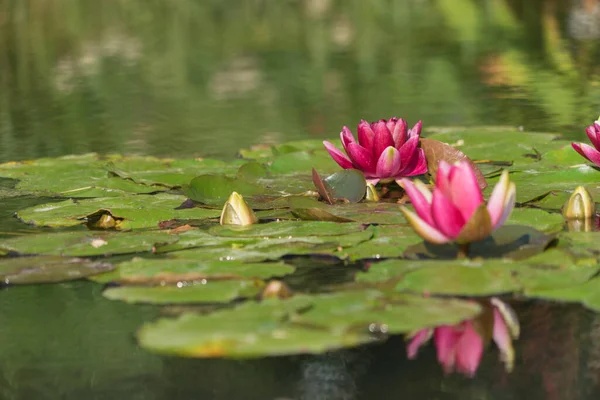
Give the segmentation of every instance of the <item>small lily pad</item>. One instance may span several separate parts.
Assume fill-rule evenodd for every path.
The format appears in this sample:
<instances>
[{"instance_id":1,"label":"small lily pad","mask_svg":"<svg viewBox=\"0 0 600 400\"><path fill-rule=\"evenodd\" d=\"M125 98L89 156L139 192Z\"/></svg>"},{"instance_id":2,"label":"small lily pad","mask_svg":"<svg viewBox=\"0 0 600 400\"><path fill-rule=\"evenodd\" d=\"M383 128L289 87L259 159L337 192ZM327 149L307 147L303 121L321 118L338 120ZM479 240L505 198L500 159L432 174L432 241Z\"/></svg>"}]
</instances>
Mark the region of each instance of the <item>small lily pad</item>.
<instances>
[{"instance_id":1,"label":"small lily pad","mask_svg":"<svg viewBox=\"0 0 600 400\"><path fill-rule=\"evenodd\" d=\"M235 261L225 262L213 262L202 260L197 261L181 259L157 259L136 258L132 260L118 264L116 270L93 277L94 281L102 283L113 282L123 284L139 284L143 285L164 284L174 284L182 282L194 282L218 280L242 280L265 279L275 276L280 277L292 273L296 268L283 263L244 263Z\"/></svg>"},{"instance_id":2,"label":"small lily pad","mask_svg":"<svg viewBox=\"0 0 600 400\"><path fill-rule=\"evenodd\" d=\"M216 174L199 175L190 181L188 186L184 187L185 194L191 199L204 204L216 206L221 206L225 203L233 191L237 192L244 196L250 196L265 193L266 189L251 183L246 182L241 179L232 178L224 175Z\"/></svg>"},{"instance_id":3,"label":"small lily pad","mask_svg":"<svg viewBox=\"0 0 600 400\"><path fill-rule=\"evenodd\" d=\"M55 256L38 256L36 257L18 257L4 258L0 259L0 280L7 284L31 284L55 282L61 282L75 280L106 272L115 268L109 263L79 258L71 258Z\"/></svg>"},{"instance_id":4,"label":"small lily pad","mask_svg":"<svg viewBox=\"0 0 600 400\"><path fill-rule=\"evenodd\" d=\"M145 195L74 200L44 204L22 210L17 213L18 217L26 223L38 226L59 227L69 227L88 223L95 217L102 215L109 215L117 221L113 228L122 230L157 227L159 222L173 219L184 220L196 220L220 217L220 211L215 209L201 208L175 209L186 199L182 196L167 194L158 194L153 196Z\"/></svg>"},{"instance_id":5,"label":"small lily pad","mask_svg":"<svg viewBox=\"0 0 600 400\"><path fill-rule=\"evenodd\" d=\"M288 238L310 236L337 236L364 230L366 226L356 223L341 224L332 222L300 221L280 221L266 224L257 224L245 227L219 226L212 227L209 231L212 235L231 237L250 237L273 238Z\"/></svg>"},{"instance_id":6,"label":"small lily pad","mask_svg":"<svg viewBox=\"0 0 600 400\"><path fill-rule=\"evenodd\" d=\"M361 171L354 169L345 169L329 176L322 181L330 197L334 200L345 200L351 203L356 203L360 201L365 197L366 189L366 180L364 175Z\"/></svg>"},{"instance_id":7,"label":"small lily pad","mask_svg":"<svg viewBox=\"0 0 600 400\"><path fill-rule=\"evenodd\" d=\"M88 256L124 254L152 251L157 243L172 243L178 240L177 236L159 232L98 232L78 231L76 232L60 232L49 234L42 233L38 234L32 234L0 241L0 252L5 254L11 252L20 254L37 255Z\"/></svg>"},{"instance_id":8,"label":"small lily pad","mask_svg":"<svg viewBox=\"0 0 600 400\"><path fill-rule=\"evenodd\" d=\"M179 287L175 285L165 286L153 286L149 287L141 286L124 286L107 288L102 294L107 298L113 300L120 300L128 303L173 304L214 303L228 302L238 298L243 298L253 296L259 293L262 285L255 282L233 280L231 281L214 281L185 285Z\"/></svg>"}]
</instances>

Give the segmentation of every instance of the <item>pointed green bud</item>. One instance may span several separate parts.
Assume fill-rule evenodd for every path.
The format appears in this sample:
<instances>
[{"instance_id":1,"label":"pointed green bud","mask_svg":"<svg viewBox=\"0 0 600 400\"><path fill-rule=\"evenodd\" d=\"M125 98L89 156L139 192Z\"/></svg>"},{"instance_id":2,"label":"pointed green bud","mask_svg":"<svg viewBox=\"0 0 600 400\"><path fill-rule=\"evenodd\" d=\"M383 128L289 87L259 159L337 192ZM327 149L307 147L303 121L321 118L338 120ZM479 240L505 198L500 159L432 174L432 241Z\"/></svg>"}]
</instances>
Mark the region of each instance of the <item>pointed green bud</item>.
<instances>
[{"instance_id":1,"label":"pointed green bud","mask_svg":"<svg viewBox=\"0 0 600 400\"><path fill-rule=\"evenodd\" d=\"M365 200L371 202L376 202L380 201L380 198L374 185L370 183L367 183L366 193Z\"/></svg>"},{"instance_id":2,"label":"pointed green bud","mask_svg":"<svg viewBox=\"0 0 600 400\"><path fill-rule=\"evenodd\" d=\"M223 208L220 220L220 225L235 225L244 226L253 224L259 221L254 212L247 204L241 195L236 192L233 192L228 199Z\"/></svg>"},{"instance_id":3,"label":"pointed green bud","mask_svg":"<svg viewBox=\"0 0 600 400\"><path fill-rule=\"evenodd\" d=\"M582 186L578 186L573 193L566 204L563 207L562 214L568 219L585 219L594 217L595 213L595 204L589 192Z\"/></svg>"}]
</instances>

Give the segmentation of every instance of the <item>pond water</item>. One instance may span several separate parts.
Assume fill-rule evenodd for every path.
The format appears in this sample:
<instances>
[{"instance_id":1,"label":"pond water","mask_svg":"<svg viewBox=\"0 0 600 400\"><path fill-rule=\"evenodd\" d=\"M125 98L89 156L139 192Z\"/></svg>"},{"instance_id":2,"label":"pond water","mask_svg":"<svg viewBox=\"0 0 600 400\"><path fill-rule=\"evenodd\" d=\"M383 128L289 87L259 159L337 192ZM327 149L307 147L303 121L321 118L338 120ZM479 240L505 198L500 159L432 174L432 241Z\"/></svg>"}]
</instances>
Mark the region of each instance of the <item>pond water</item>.
<instances>
[{"instance_id":1,"label":"pond water","mask_svg":"<svg viewBox=\"0 0 600 400\"><path fill-rule=\"evenodd\" d=\"M0 0L0 162L89 152L186 157L198 155L232 159L239 148L262 143L274 144L296 139L336 137L342 125L354 126L361 118L372 120L398 115L412 122L422 118L426 129L434 126L519 125L530 131L560 132L571 138L584 138L583 128L600 112L600 29L600 4L595 1L523 0L355 0L351 1L315 0L176 1L156 0L70 1ZM424 349L416 360L407 361L403 337L392 337L388 342L317 356L276 357L249 361L197 360L158 356L137 348L133 335L138 326L166 311L157 308L134 306L101 297L102 285L86 282L2 288L0 303L0 399L314 399L590 399L600 395L600 317L578 306L528 302L511 302L520 317L522 336L516 343L516 366L511 374L505 372L495 351L487 352L475 379L444 375L436 360L433 345ZM20 198L0 202L0 232L5 238L30 228L11 217L15 211L47 200Z\"/></svg>"}]
</instances>

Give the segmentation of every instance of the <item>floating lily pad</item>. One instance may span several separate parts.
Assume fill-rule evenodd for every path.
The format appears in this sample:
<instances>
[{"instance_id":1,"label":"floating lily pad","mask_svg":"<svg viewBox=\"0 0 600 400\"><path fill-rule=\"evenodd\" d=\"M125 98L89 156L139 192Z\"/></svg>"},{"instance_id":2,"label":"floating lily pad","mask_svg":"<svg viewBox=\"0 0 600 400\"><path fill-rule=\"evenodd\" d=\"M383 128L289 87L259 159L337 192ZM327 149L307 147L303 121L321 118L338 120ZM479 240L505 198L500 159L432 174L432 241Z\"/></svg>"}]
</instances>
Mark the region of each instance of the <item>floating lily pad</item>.
<instances>
[{"instance_id":1,"label":"floating lily pad","mask_svg":"<svg viewBox=\"0 0 600 400\"><path fill-rule=\"evenodd\" d=\"M232 310L225 310L205 316L186 314L176 319L164 319L143 326L137 334L141 346L157 352L192 357L221 357L234 358L289 354L318 353L376 340L371 334L375 326L386 332L403 332L444 323L455 323L473 316L480 312L477 304L463 301L428 299L402 295L386 298L378 291L358 291L331 295L297 296L287 300L266 300L261 303L246 303Z\"/></svg>"},{"instance_id":2,"label":"floating lily pad","mask_svg":"<svg viewBox=\"0 0 600 400\"><path fill-rule=\"evenodd\" d=\"M554 236L545 234L527 226L517 225L506 225L501 227L485 240L477 242L471 243L469 250L469 256L472 258L480 257L485 258L509 258L515 260L523 259L542 252L550 243L554 238ZM411 259L456 259L458 250L456 245L452 244L438 245L425 242L411 246L405 251L404 256Z\"/></svg>"},{"instance_id":3,"label":"floating lily pad","mask_svg":"<svg viewBox=\"0 0 600 400\"><path fill-rule=\"evenodd\" d=\"M565 145L570 142L559 140L560 136L556 134L522 132L515 129L511 130L506 128L475 128L440 129L437 133L428 136L428 138L451 144L474 160L486 160L513 161L513 167L535 163L541 158L541 154Z\"/></svg>"},{"instance_id":4,"label":"floating lily pad","mask_svg":"<svg viewBox=\"0 0 600 400\"><path fill-rule=\"evenodd\" d=\"M191 199L204 204L216 206L222 206L227 200L231 193L235 191L245 196L250 196L258 194L265 193L266 189L251 183L246 182L242 179L238 179L219 174L208 174L195 177L184 189L185 194Z\"/></svg>"},{"instance_id":5,"label":"floating lily pad","mask_svg":"<svg viewBox=\"0 0 600 400\"><path fill-rule=\"evenodd\" d=\"M211 262L200 259L197 261L181 259L157 259L135 258L131 261L118 264L116 270L93 277L94 281L103 283L114 282L122 284L142 284L146 285L159 284L174 284L180 282L191 282L221 280L242 280L265 279L275 276L280 277L292 273L296 268L283 263L244 263L235 261L225 262Z\"/></svg>"},{"instance_id":6,"label":"floating lily pad","mask_svg":"<svg viewBox=\"0 0 600 400\"><path fill-rule=\"evenodd\" d=\"M367 332L375 327L389 333L403 333L415 331L423 328L445 324L454 324L477 315L481 308L474 302L448 299L438 299L402 294L386 294L376 290L361 290L318 295L313 297L313 306L304 313L293 319L294 322L315 326L326 327L338 334L350 331Z\"/></svg>"},{"instance_id":7,"label":"floating lily pad","mask_svg":"<svg viewBox=\"0 0 600 400\"><path fill-rule=\"evenodd\" d=\"M234 280L230 281L208 281L201 283L186 285L179 287L175 285L146 287L142 286L130 286L112 287L105 290L102 294L107 298L113 300L121 300L129 303L174 304L211 303L228 302L235 299L253 296L259 293L262 285L255 282Z\"/></svg>"},{"instance_id":8,"label":"floating lily pad","mask_svg":"<svg viewBox=\"0 0 600 400\"><path fill-rule=\"evenodd\" d=\"M562 215L557 213L551 213L544 210L529 208L514 208L506 223L509 225L525 225L545 233L551 233L561 231L564 225L564 219Z\"/></svg>"},{"instance_id":9,"label":"floating lily pad","mask_svg":"<svg viewBox=\"0 0 600 400\"><path fill-rule=\"evenodd\" d=\"M96 232L78 231L76 232L60 232L48 234L31 234L0 241L0 252L5 254L11 252L22 254L77 256L91 256L123 254L152 251L157 243L172 243L178 240L177 236L159 232Z\"/></svg>"},{"instance_id":10,"label":"floating lily pad","mask_svg":"<svg viewBox=\"0 0 600 400\"><path fill-rule=\"evenodd\" d=\"M403 256L405 251L411 246L422 242L422 240L409 225L381 225L367 228L375 234L372 239L361 243L357 245L343 249L338 256L343 258L347 258L353 261L361 259L383 259Z\"/></svg>"},{"instance_id":11,"label":"floating lily pad","mask_svg":"<svg viewBox=\"0 0 600 400\"><path fill-rule=\"evenodd\" d=\"M111 215L117 222L114 227L123 230L141 228L158 227L159 222L174 219L196 219L219 218L220 211L215 209L200 208L176 209L186 198L182 196L165 194L150 195L145 195L77 200L68 200L61 202L44 204L19 211L16 215L26 223L39 226L64 227L85 224L94 218L104 214Z\"/></svg>"},{"instance_id":12,"label":"floating lily pad","mask_svg":"<svg viewBox=\"0 0 600 400\"><path fill-rule=\"evenodd\" d=\"M264 224L257 224L245 227L219 226L212 227L208 232L214 235L232 237L250 237L273 238L288 238L310 236L337 236L360 231L365 229L364 225L360 224L340 224L332 222L316 222L312 221L308 222L296 221L281 221Z\"/></svg>"},{"instance_id":13,"label":"floating lily pad","mask_svg":"<svg viewBox=\"0 0 600 400\"><path fill-rule=\"evenodd\" d=\"M0 259L0 280L6 284L30 284L56 282L61 282L79 279L106 272L115 268L109 263L79 258L70 258L55 256L38 256L36 257L18 257L4 258Z\"/></svg>"},{"instance_id":14,"label":"floating lily pad","mask_svg":"<svg viewBox=\"0 0 600 400\"><path fill-rule=\"evenodd\" d=\"M584 283L600 269L596 258L578 259L566 252L557 249L553 249L518 263L506 260L492 259L428 261L390 260L372 264L366 273L358 274L356 281L370 283L387 282L396 285L397 290L433 294L480 296L522 291L525 295L541 290L561 288Z\"/></svg>"},{"instance_id":15,"label":"floating lily pad","mask_svg":"<svg viewBox=\"0 0 600 400\"><path fill-rule=\"evenodd\" d=\"M274 174L283 174L310 173L311 169L313 168L325 174L339 171L340 167L323 148L323 150L309 152L305 151L295 152L275 156L272 161L269 171Z\"/></svg>"},{"instance_id":16,"label":"floating lily pad","mask_svg":"<svg viewBox=\"0 0 600 400\"><path fill-rule=\"evenodd\" d=\"M118 177L103 168L106 161L102 161L95 153L79 156L69 156L52 159L46 158L33 161L13 162L0 165L0 176L19 180L15 189L46 195L58 195L68 197L97 197L120 196L135 193L151 193L167 189L163 187L143 185Z\"/></svg>"}]
</instances>

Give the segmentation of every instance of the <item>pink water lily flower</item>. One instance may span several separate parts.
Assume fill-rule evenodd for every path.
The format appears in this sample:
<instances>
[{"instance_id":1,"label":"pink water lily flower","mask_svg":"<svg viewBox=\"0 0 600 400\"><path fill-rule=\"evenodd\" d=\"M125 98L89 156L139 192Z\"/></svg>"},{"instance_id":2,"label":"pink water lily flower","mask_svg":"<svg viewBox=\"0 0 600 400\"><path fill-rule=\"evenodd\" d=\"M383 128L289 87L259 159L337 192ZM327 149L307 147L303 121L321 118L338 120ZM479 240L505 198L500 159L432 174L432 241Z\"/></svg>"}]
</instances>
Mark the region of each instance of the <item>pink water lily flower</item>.
<instances>
[{"instance_id":1,"label":"pink water lily flower","mask_svg":"<svg viewBox=\"0 0 600 400\"><path fill-rule=\"evenodd\" d=\"M586 128L586 133L593 147L587 144L583 143L577 143L573 142L572 147L581 155L596 165L600 167L600 120L596 120L593 125L591 125Z\"/></svg>"},{"instance_id":2,"label":"pink water lily flower","mask_svg":"<svg viewBox=\"0 0 600 400\"><path fill-rule=\"evenodd\" d=\"M419 175L427 172L427 167L424 150L418 147L422 124L421 120L411 129L407 130L407 124L405 120L394 117L388 120L382 120L370 124L363 120L357 126L358 140L357 143L351 131L346 125L340 134L342 145L347 154L345 154L328 141L323 142L327 150L334 160L344 169L354 168L362 171L370 184L376 184L380 181L385 183L402 177Z\"/></svg>"},{"instance_id":3,"label":"pink water lily flower","mask_svg":"<svg viewBox=\"0 0 600 400\"><path fill-rule=\"evenodd\" d=\"M482 335L478 330L489 329L492 333L492 338L500 352L500 359L505 365L506 370L510 372L514 365L514 350L512 344L512 338L518 338L520 329L518 321L514 312L508 305L496 298L491 298L490 303L494 318L487 319L485 314L472 320L462 322L456 325L445 325L421 330L412 336L407 348L407 355L410 360L416 358L419 349L433 336L437 352L437 359L447 374L455 371L473 378L478 368L486 345ZM484 327L485 321L493 322L493 327Z\"/></svg>"},{"instance_id":4,"label":"pink water lily flower","mask_svg":"<svg viewBox=\"0 0 600 400\"><path fill-rule=\"evenodd\" d=\"M509 181L508 171L503 171L500 179L493 191L486 206L481 190L477 182L475 174L469 163L465 161L452 165L444 161L440 161L435 184L435 188L432 193L423 182L417 180L401 179L399 183L405 190L417 213L413 212L404 207L400 208L413 228L424 240L432 243L441 244L454 241L459 244L466 244L484 239L505 222L514 207L516 198L516 189L515 184Z\"/></svg>"}]
</instances>

